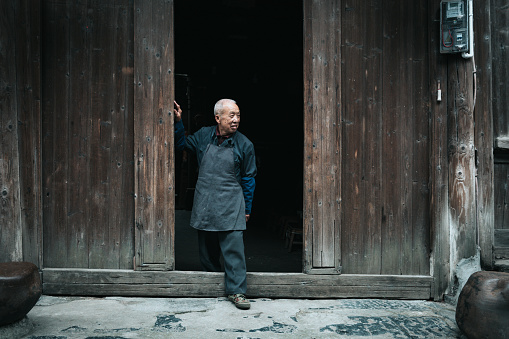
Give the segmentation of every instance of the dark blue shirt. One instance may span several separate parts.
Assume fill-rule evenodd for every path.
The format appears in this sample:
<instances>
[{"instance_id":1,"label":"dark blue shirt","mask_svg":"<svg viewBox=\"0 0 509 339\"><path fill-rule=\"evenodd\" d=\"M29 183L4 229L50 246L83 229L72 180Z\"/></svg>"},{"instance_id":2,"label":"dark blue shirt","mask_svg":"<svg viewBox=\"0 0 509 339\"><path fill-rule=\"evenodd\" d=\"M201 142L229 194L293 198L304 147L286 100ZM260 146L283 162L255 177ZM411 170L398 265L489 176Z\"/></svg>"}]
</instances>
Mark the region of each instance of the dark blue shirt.
<instances>
[{"instance_id":1,"label":"dark blue shirt","mask_svg":"<svg viewBox=\"0 0 509 339\"><path fill-rule=\"evenodd\" d=\"M235 171L237 179L243 190L245 205L245 214L251 214L255 185L255 178L257 171L256 167L254 146L250 140L241 133L237 131L230 137L226 139L219 145L216 133L216 126L203 127L192 135L186 137L183 123L180 121L175 123L175 146L178 151L186 150L196 154L199 166L209 143L222 147L229 147L233 149L234 155Z\"/></svg>"}]
</instances>

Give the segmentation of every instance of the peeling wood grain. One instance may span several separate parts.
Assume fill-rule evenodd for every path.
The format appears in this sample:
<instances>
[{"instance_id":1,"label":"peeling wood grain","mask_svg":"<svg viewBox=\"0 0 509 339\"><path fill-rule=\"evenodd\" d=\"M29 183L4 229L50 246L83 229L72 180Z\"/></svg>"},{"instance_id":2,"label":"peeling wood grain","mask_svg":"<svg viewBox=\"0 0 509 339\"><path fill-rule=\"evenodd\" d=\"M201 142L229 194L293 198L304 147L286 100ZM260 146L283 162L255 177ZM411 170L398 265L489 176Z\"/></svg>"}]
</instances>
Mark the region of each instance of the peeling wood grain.
<instances>
[{"instance_id":1,"label":"peeling wood grain","mask_svg":"<svg viewBox=\"0 0 509 339\"><path fill-rule=\"evenodd\" d=\"M314 268L332 268L340 266L340 220L339 216L340 204L340 176L341 141L339 116L341 99L340 44L340 4L336 1L319 2L310 0L304 0L304 67L305 107L304 118L305 138L304 161L305 173L304 193L305 255L305 271Z\"/></svg>"},{"instance_id":2,"label":"peeling wood grain","mask_svg":"<svg viewBox=\"0 0 509 339\"><path fill-rule=\"evenodd\" d=\"M493 144L494 137L493 133L492 86L492 52L491 39L485 38L491 36L490 0L476 5L474 13L475 30L474 37L482 37L476 39L475 48L476 76L475 97L475 123L474 127L476 154L475 163L477 172L476 193L476 206L478 237L478 244L480 248L481 264L483 269L489 270L493 268L493 252L495 208L494 197L494 167Z\"/></svg>"},{"instance_id":3,"label":"peeling wood grain","mask_svg":"<svg viewBox=\"0 0 509 339\"><path fill-rule=\"evenodd\" d=\"M135 230L135 251L137 267L148 267L152 264L157 264L153 268L173 269L174 263L174 176L173 151L173 117L171 113L173 106L174 89L173 14L173 1L135 1L134 34L135 47L134 56L134 151L136 163L134 175L135 179L135 218L137 226Z\"/></svg>"},{"instance_id":4,"label":"peeling wood grain","mask_svg":"<svg viewBox=\"0 0 509 339\"><path fill-rule=\"evenodd\" d=\"M473 82L472 73L473 69L471 60L466 60L457 55L448 58L448 86L447 90L448 110L448 147L449 169L449 205L451 240L451 269L462 259L472 257L476 254L476 212L475 189L475 160L473 98Z\"/></svg>"}]
</instances>

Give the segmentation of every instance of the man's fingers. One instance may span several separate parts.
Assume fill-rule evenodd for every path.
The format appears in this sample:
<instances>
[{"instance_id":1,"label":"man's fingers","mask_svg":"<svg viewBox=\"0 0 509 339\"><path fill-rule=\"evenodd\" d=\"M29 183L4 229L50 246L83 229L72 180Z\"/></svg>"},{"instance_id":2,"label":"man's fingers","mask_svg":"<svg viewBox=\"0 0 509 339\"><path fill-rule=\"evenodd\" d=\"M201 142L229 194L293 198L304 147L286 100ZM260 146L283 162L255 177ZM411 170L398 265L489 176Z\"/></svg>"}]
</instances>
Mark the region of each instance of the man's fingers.
<instances>
[{"instance_id":1,"label":"man's fingers","mask_svg":"<svg viewBox=\"0 0 509 339\"><path fill-rule=\"evenodd\" d=\"M178 113L181 113L182 111L179 104L175 101L174 102L175 108L176 108Z\"/></svg>"},{"instance_id":2,"label":"man's fingers","mask_svg":"<svg viewBox=\"0 0 509 339\"><path fill-rule=\"evenodd\" d=\"M182 110L181 110L180 106L174 99L174 115L175 121L180 121L181 119Z\"/></svg>"}]
</instances>

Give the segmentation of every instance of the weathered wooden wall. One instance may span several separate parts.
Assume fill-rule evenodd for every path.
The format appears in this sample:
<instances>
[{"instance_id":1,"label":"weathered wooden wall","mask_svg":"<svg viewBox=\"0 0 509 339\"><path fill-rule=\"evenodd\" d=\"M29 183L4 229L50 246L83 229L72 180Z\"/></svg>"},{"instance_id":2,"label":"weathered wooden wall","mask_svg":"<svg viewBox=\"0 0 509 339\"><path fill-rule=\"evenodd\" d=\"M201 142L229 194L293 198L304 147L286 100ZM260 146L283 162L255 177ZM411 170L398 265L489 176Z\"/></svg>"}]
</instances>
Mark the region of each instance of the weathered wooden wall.
<instances>
[{"instance_id":1,"label":"weathered wooden wall","mask_svg":"<svg viewBox=\"0 0 509 339\"><path fill-rule=\"evenodd\" d=\"M491 41L493 60L493 98L492 102L493 108L493 136L497 147L496 152L499 152L500 156L495 167L494 175L495 205L495 228L502 229L509 229L509 151L509 99L507 87L509 76L509 68L508 64L509 58L509 9L506 1L502 0L491 0Z\"/></svg>"},{"instance_id":2,"label":"weathered wooden wall","mask_svg":"<svg viewBox=\"0 0 509 339\"><path fill-rule=\"evenodd\" d=\"M49 0L42 3L42 77L43 115L42 122L44 242L44 267L132 268L134 253L134 221L133 106L133 1L90 1L82 2Z\"/></svg>"},{"instance_id":3,"label":"weathered wooden wall","mask_svg":"<svg viewBox=\"0 0 509 339\"><path fill-rule=\"evenodd\" d=\"M475 8L476 70L477 81L474 88L474 60L438 54L439 0L346 3L338 0L304 0L305 168L305 227L306 237L304 267L307 273L334 273L341 264L343 273L371 274L391 276L377 296L411 296L417 285L422 284L419 296L431 294L438 300L453 280L458 259L474 256L478 244L483 262L489 267L493 224L507 226L507 164L493 165L493 140L508 135L506 91L509 14L504 0L489 0ZM47 0L40 2L24 1L0 1L0 43L7 48L0 48L0 227L0 260L28 260L50 268L88 268L132 269L135 256L137 269L171 269L173 265L173 150L171 106L173 91L172 1L71 1ZM327 293L332 285L336 296L358 296L370 286L348 292L340 285L350 280L332 274L319 281L326 287L301 293ZM415 277L403 294L389 289L395 276L408 275ZM256 293L277 293L270 286L273 277L256 288ZM301 282L304 274L289 278L286 293ZM136 293L140 293L139 275L129 275ZM439 80L443 94L441 103L435 99ZM204 274L205 283L218 287L215 280ZM165 284L153 287L152 294L167 288ZM68 287L56 284L55 291L69 291ZM103 286L99 277L92 288ZM356 277L350 283L359 284L362 278ZM475 87L477 91L475 111L473 107ZM44 226L44 248L40 245ZM202 290L193 284L191 291Z\"/></svg>"},{"instance_id":4,"label":"weathered wooden wall","mask_svg":"<svg viewBox=\"0 0 509 339\"><path fill-rule=\"evenodd\" d=\"M0 86L0 225L1 229L0 240L0 261L28 261L40 266L42 251L42 219L40 180L41 149L40 144L40 20L40 1L26 1L1 1L0 6Z\"/></svg>"},{"instance_id":5,"label":"weathered wooden wall","mask_svg":"<svg viewBox=\"0 0 509 339\"><path fill-rule=\"evenodd\" d=\"M305 171L305 223L307 238L305 263L308 269L335 267L341 263L343 273L402 274L429 274L430 237L429 168L430 155L429 104L429 71L427 37L428 15L427 2L377 2L349 4L337 1L311 1L305 1Z\"/></svg>"}]
</instances>

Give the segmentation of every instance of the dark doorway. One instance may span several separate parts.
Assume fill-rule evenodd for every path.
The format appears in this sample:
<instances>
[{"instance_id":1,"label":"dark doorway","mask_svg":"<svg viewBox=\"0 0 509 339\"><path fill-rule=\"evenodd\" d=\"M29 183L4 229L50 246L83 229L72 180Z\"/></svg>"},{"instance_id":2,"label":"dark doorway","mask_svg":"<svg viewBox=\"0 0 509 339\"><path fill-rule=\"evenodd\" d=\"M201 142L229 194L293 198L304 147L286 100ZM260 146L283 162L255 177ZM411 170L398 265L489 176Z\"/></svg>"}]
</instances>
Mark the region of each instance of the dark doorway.
<instances>
[{"instance_id":1,"label":"dark doorway","mask_svg":"<svg viewBox=\"0 0 509 339\"><path fill-rule=\"evenodd\" d=\"M303 16L302 2L293 0L271 1L266 0L220 1L192 0L175 0L175 67L176 99L183 108L186 133L193 133L202 126L214 124L213 115L213 106L218 99L229 98L236 100L240 108L242 117L239 130L255 144L258 170L252 216L245 233L246 256L248 272L302 272L302 235L296 234L292 251L288 249L283 226L284 221L294 220L297 227L302 216L303 184ZM176 213L175 250L176 270L200 270L195 232L189 225L189 216L192 205L192 193L197 174L193 157L176 153Z\"/></svg>"}]
</instances>

